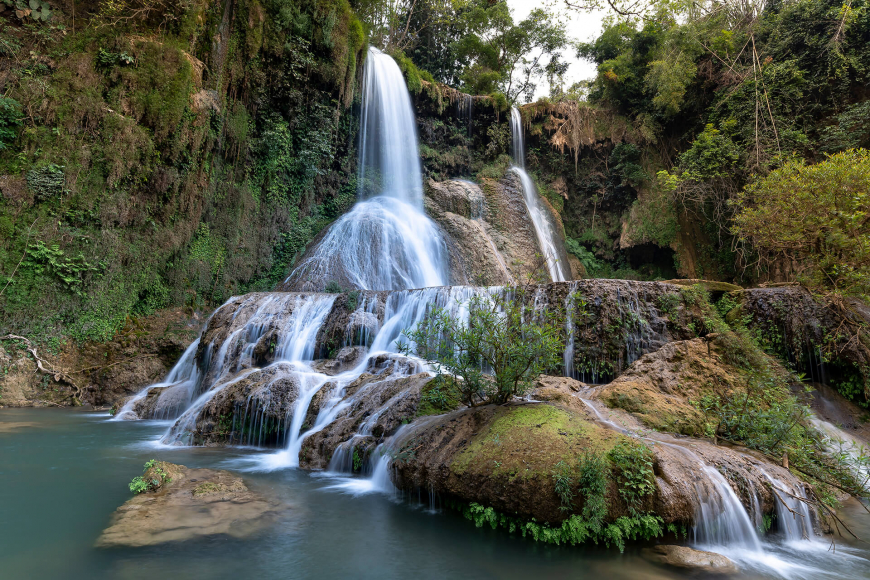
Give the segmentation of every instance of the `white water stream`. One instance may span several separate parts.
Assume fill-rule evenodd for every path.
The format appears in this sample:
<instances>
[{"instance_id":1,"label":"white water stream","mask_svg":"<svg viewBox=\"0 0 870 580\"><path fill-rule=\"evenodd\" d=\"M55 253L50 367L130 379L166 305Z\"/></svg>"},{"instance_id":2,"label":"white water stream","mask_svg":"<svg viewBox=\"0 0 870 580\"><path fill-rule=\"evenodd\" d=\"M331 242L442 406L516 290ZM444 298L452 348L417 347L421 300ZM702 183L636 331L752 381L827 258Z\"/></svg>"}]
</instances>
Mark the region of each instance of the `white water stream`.
<instances>
[{"instance_id":1,"label":"white water stream","mask_svg":"<svg viewBox=\"0 0 870 580\"><path fill-rule=\"evenodd\" d=\"M310 280L316 290L323 290L327 283L335 282L343 287L374 290L396 290L446 285L449 280L446 245L438 228L423 212L422 178L414 113L403 75L393 59L372 46L368 52L364 71L360 135L359 194L361 201L332 225L310 256L298 265L285 282L300 284Z\"/></svg>"},{"instance_id":2,"label":"white water stream","mask_svg":"<svg viewBox=\"0 0 870 580\"><path fill-rule=\"evenodd\" d=\"M511 107L511 122L513 157L514 165L511 169L519 178L523 189L524 199L528 214L533 224L537 239L548 269L551 280L555 282L565 281L571 278L570 266L562 260L556 241L557 234L546 209L531 178L525 170L524 132L520 112L516 107Z\"/></svg>"}]
</instances>

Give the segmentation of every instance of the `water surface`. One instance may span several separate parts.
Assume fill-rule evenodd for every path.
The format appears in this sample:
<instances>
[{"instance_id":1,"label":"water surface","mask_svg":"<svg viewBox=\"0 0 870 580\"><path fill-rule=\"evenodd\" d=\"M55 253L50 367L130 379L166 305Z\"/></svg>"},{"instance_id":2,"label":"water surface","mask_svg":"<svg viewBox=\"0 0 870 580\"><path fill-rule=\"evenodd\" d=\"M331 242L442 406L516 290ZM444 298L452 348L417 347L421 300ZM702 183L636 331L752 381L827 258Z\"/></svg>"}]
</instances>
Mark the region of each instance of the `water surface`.
<instances>
[{"instance_id":1,"label":"water surface","mask_svg":"<svg viewBox=\"0 0 870 580\"><path fill-rule=\"evenodd\" d=\"M256 449L160 448L153 443L168 429L165 422L110 422L105 414L59 409L2 409L0 419L0 578L116 579L163 578L291 578L306 579L359 578L397 579L462 578L474 579L543 577L558 579L669 579L686 577L644 561L637 548L622 555L601 549L542 545L487 528L479 529L452 511L431 512L415 503L373 494L353 496L333 488L333 479L291 469L262 473L242 473L251 489L291 506L287 516L257 536L243 539L216 537L135 549L97 549L92 546L115 509L131 497L126 485L151 458L200 467L239 469ZM829 577L868 577L867 561L842 546L834 559L823 550L810 561L839 561L838 570L824 564ZM801 566L785 573L790 577L820 577L816 566L802 572ZM783 577L771 571L745 576L751 578ZM2 425L11 423L31 423L8 431Z\"/></svg>"}]
</instances>

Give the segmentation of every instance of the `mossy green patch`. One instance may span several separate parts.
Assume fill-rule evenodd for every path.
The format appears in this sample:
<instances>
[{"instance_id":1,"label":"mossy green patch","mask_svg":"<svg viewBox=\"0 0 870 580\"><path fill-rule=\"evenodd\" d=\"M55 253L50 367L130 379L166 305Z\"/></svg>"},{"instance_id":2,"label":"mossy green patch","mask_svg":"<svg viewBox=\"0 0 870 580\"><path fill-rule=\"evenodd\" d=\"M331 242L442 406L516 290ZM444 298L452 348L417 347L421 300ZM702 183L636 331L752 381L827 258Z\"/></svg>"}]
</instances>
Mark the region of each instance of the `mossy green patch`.
<instances>
[{"instance_id":1,"label":"mossy green patch","mask_svg":"<svg viewBox=\"0 0 870 580\"><path fill-rule=\"evenodd\" d=\"M588 450L604 453L610 450L622 436L614 432L602 428L580 415L543 403L499 407L490 421L479 430L464 450L457 454L450 466L451 471L457 474L472 473L525 478L539 476L549 478L554 465L562 461L570 465L576 465L578 457Z\"/></svg>"},{"instance_id":2,"label":"mossy green patch","mask_svg":"<svg viewBox=\"0 0 870 580\"><path fill-rule=\"evenodd\" d=\"M457 409L460 405L460 392L456 387L451 377L441 375L430 381L423 386L421 390L421 397L417 412L417 416L439 415Z\"/></svg>"}]
</instances>

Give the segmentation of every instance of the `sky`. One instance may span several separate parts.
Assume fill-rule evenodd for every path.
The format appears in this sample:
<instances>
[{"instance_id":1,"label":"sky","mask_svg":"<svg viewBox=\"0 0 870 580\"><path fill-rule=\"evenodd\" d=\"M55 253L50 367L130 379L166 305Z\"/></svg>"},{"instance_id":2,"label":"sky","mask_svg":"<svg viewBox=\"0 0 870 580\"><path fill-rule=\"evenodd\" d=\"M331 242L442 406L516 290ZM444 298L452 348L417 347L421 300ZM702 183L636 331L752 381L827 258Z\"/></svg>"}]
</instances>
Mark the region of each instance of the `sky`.
<instances>
[{"instance_id":1,"label":"sky","mask_svg":"<svg viewBox=\"0 0 870 580\"><path fill-rule=\"evenodd\" d=\"M515 23L523 20L532 9L549 4L553 6L556 13L567 22L568 35L574 40L589 41L595 38L600 34L602 21L605 15L604 11L589 13L583 13L568 9L562 0L506 0L512 11ZM570 62L570 66L565 76L565 86L569 87L573 83L581 80L590 79L595 76L595 66L591 61L577 58L573 50L569 49L563 56L564 60ZM538 87L535 95L535 99L549 94L549 88L543 81Z\"/></svg>"}]
</instances>

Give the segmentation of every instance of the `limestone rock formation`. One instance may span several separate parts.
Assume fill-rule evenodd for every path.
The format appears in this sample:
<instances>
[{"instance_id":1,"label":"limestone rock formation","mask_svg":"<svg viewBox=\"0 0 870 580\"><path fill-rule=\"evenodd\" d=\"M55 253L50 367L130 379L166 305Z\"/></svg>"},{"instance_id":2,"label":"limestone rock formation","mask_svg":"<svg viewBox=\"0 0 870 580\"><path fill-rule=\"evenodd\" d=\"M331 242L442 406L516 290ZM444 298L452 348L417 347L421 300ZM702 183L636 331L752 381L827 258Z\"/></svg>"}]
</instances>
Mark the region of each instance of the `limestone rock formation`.
<instances>
[{"instance_id":1,"label":"limestone rock formation","mask_svg":"<svg viewBox=\"0 0 870 580\"><path fill-rule=\"evenodd\" d=\"M180 465L158 462L156 466L166 473L170 480L150 490L133 497L116 511L110 524L96 541L98 548L121 547L140 547L204 537L224 535L240 538L249 536L271 525L287 508L271 501L248 489L241 479L227 471L208 469L193 469Z\"/></svg>"},{"instance_id":2,"label":"limestone rock formation","mask_svg":"<svg viewBox=\"0 0 870 580\"><path fill-rule=\"evenodd\" d=\"M658 545L651 548L644 549L644 554L647 558L654 562L680 568L687 568L707 574L734 574L738 572L737 566L729 559L723 555L712 552L692 549L684 546L670 545Z\"/></svg>"},{"instance_id":3,"label":"limestone rock formation","mask_svg":"<svg viewBox=\"0 0 870 580\"><path fill-rule=\"evenodd\" d=\"M429 180L426 185L426 211L443 229L451 245L451 281L455 284L498 285L548 281L547 269L539 257L541 252L532 222L528 214L519 177L509 170L501 180L487 179L480 186L469 181L451 180L440 182ZM557 214L549 204L545 204L559 237L556 244L560 250L558 259L569 261L562 237L563 228ZM572 277L581 278L581 272L575 270Z\"/></svg>"}]
</instances>

